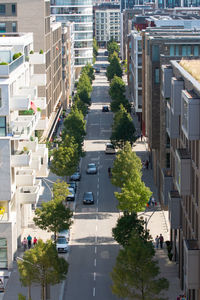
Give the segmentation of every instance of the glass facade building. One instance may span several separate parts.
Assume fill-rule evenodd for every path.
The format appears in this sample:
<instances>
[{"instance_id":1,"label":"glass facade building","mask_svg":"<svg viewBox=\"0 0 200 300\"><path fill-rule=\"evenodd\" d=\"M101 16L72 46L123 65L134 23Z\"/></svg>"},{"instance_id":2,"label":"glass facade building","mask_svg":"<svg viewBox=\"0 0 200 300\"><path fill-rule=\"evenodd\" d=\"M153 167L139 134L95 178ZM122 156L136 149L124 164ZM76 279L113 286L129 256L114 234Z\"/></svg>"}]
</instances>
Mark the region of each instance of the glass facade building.
<instances>
[{"instance_id":1,"label":"glass facade building","mask_svg":"<svg viewBox=\"0 0 200 300\"><path fill-rule=\"evenodd\" d=\"M51 0L51 14L55 16L57 22L61 22L63 25L68 22L74 22L74 39L75 61L75 66L78 67L84 66L87 62L92 64L93 56L93 17L92 4L92 0Z\"/></svg>"}]
</instances>

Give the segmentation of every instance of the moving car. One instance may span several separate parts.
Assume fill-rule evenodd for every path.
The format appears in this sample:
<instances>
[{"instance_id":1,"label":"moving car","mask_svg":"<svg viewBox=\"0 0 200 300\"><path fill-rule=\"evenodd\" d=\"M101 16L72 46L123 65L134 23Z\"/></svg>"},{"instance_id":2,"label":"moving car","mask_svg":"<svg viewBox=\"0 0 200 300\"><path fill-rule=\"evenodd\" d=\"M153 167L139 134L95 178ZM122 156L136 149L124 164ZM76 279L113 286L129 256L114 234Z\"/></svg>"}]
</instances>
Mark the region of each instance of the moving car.
<instances>
[{"instance_id":1,"label":"moving car","mask_svg":"<svg viewBox=\"0 0 200 300\"><path fill-rule=\"evenodd\" d=\"M56 248L59 253L66 252L70 251L69 250L69 246L67 241L65 237L63 236L59 236L57 239L56 244Z\"/></svg>"},{"instance_id":2,"label":"moving car","mask_svg":"<svg viewBox=\"0 0 200 300\"><path fill-rule=\"evenodd\" d=\"M85 192L83 196L83 204L94 204L94 199L93 192Z\"/></svg>"},{"instance_id":3,"label":"moving car","mask_svg":"<svg viewBox=\"0 0 200 300\"><path fill-rule=\"evenodd\" d=\"M112 143L108 143L106 144L105 153L108 154L115 154L116 152L116 151L113 144Z\"/></svg>"},{"instance_id":4,"label":"moving car","mask_svg":"<svg viewBox=\"0 0 200 300\"><path fill-rule=\"evenodd\" d=\"M69 190L69 194L66 198L67 201L74 201L75 199L75 193L74 189L69 187L68 190Z\"/></svg>"},{"instance_id":5,"label":"moving car","mask_svg":"<svg viewBox=\"0 0 200 300\"><path fill-rule=\"evenodd\" d=\"M76 194L77 187L77 183L74 181L72 181L68 183L69 187L74 189L74 190Z\"/></svg>"},{"instance_id":6,"label":"moving car","mask_svg":"<svg viewBox=\"0 0 200 300\"><path fill-rule=\"evenodd\" d=\"M103 106L102 108L102 112L109 112L109 107L107 106Z\"/></svg>"},{"instance_id":7,"label":"moving car","mask_svg":"<svg viewBox=\"0 0 200 300\"><path fill-rule=\"evenodd\" d=\"M105 51L104 54L106 56L108 56L108 51Z\"/></svg>"},{"instance_id":8,"label":"moving car","mask_svg":"<svg viewBox=\"0 0 200 300\"><path fill-rule=\"evenodd\" d=\"M68 243L70 239L70 230L68 229L64 229L66 230L63 230L58 233L58 237L65 237Z\"/></svg>"},{"instance_id":9,"label":"moving car","mask_svg":"<svg viewBox=\"0 0 200 300\"><path fill-rule=\"evenodd\" d=\"M91 163L89 164L88 164L86 172L88 174L97 174L97 168L95 163Z\"/></svg>"},{"instance_id":10,"label":"moving car","mask_svg":"<svg viewBox=\"0 0 200 300\"><path fill-rule=\"evenodd\" d=\"M100 73L100 68L96 68L96 73Z\"/></svg>"},{"instance_id":11,"label":"moving car","mask_svg":"<svg viewBox=\"0 0 200 300\"><path fill-rule=\"evenodd\" d=\"M76 172L75 173L71 175L70 180L73 181L80 181L81 177L81 175L78 171Z\"/></svg>"}]
</instances>

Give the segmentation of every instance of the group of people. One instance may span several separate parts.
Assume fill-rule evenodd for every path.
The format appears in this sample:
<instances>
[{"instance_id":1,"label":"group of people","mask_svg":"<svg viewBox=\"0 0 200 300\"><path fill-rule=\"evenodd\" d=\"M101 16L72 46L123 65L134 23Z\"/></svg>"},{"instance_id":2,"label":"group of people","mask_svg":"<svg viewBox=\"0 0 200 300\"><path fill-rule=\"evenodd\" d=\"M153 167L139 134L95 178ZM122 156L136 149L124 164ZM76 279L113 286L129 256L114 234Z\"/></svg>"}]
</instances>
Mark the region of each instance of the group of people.
<instances>
[{"instance_id":1,"label":"group of people","mask_svg":"<svg viewBox=\"0 0 200 300\"><path fill-rule=\"evenodd\" d=\"M22 243L24 250L24 252L27 248L27 246L29 250L32 246L32 236L31 238L30 233L27 238L25 236L24 238L22 242ZM34 237L33 241L33 245L34 247L37 243L37 239L38 238Z\"/></svg>"},{"instance_id":2,"label":"group of people","mask_svg":"<svg viewBox=\"0 0 200 300\"><path fill-rule=\"evenodd\" d=\"M148 208L149 206L153 206L153 207L157 205L157 203L154 197L155 196L151 196L147 204Z\"/></svg>"},{"instance_id":3,"label":"group of people","mask_svg":"<svg viewBox=\"0 0 200 300\"><path fill-rule=\"evenodd\" d=\"M164 238L161 233L159 237L158 234L155 239L155 245L158 250L159 246L160 245L161 250L163 247Z\"/></svg>"}]
</instances>

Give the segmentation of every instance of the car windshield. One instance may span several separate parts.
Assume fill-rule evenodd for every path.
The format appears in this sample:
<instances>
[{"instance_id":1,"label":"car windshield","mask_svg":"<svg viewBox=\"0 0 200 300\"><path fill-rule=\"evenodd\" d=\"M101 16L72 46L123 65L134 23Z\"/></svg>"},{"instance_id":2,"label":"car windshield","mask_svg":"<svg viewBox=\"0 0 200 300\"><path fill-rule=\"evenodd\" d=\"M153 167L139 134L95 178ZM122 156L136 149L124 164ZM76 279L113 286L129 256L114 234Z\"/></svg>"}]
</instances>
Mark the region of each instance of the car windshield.
<instances>
[{"instance_id":1,"label":"car windshield","mask_svg":"<svg viewBox=\"0 0 200 300\"><path fill-rule=\"evenodd\" d=\"M93 197L93 196L91 192L88 192L84 194L84 199L86 199L90 200L91 199L92 201Z\"/></svg>"},{"instance_id":2,"label":"car windshield","mask_svg":"<svg viewBox=\"0 0 200 300\"><path fill-rule=\"evenodd\" d=\"M90 164L88 164L88 168L96 168L96 165L92 163Z\"/></svg>"},{"instance_id":3,"label":"car windshield","mask_svg":"<svg viewBox=\"0 0 200 300\"><path fill-rule=\"evenodd\" d=\"M66 244L66 240L63 236L63 238L58 238L57 240L57 244Z\"/></svg>"}]
</instances>

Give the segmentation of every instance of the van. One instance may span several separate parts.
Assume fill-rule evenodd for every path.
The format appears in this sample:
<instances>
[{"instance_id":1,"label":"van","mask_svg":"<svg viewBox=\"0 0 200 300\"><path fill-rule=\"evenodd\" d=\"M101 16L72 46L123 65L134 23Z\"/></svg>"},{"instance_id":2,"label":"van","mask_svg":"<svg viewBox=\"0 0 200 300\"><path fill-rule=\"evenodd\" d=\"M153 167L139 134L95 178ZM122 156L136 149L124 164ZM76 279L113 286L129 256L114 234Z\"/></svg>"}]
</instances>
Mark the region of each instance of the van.
<instances>
[{"instance_id":1,"label":"van","mask_svg":"<svg viewBox=\"0 0 200 300\"><path fill-rule=\"evenodd\" d=\"M108 154L115 154L116 152L116 151L113 144L111 143L107 143L106 146L105 153Z\"/></svg>"}]
</instances>

